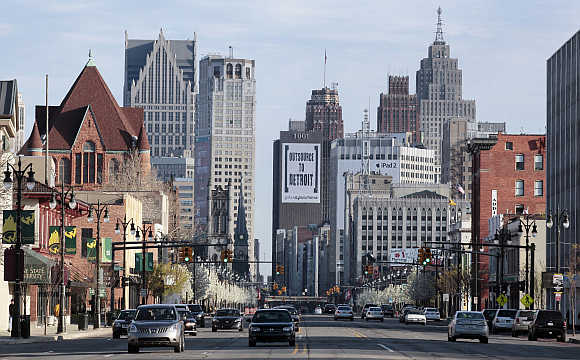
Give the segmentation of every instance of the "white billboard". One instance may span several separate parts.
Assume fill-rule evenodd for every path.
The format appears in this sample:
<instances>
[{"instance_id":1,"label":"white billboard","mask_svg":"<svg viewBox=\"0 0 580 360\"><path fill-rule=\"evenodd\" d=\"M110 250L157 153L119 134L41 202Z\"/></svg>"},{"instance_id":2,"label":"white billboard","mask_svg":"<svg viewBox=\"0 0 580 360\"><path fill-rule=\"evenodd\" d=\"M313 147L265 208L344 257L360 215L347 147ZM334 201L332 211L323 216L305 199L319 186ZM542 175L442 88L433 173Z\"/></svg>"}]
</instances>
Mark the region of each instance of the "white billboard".
<instances>
[{"instance_id":1,"label":"white billboard","mask_svg":"<svg viewBox=\"0 0 580 360\"><path fill-rule=\"evenodd\" d=\"M321 153L320 144L296 143L282 143L282 203L320 203L320 165Z\"/></svg>"},{"instance_id":2,"label":"white billboard","mask_svg":"<svg viewBox=\"0 0 580 360\"><path fill-rule=\"evenodd\" d=\"M391 266L398 266L406 264L416 264L418 257L418 248L407 248L405 249L390 249L389 260Z\"/></svg>"}]
</instances>

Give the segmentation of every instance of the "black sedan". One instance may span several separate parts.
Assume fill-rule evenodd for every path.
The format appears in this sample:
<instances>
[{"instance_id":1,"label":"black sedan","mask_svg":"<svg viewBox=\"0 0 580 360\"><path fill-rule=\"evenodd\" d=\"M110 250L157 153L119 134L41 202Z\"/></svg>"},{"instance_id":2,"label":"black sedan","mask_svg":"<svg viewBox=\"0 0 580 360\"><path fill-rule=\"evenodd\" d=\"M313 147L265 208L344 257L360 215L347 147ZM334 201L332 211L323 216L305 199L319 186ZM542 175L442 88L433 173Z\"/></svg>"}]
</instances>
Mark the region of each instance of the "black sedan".
<instances>
[{"instance_id":1,"label":"black sedan","mask_svg":"<svg viewBox=\"0 0 580 360\"><path fill-rule=\"evenodd\" d=\"M295 330L298 331L300 326L300 315L296 308L292 306L288 305L280 305L282 306L277 306L273 309L283 309L287 310L290 314L293 322Z\"/></svg>"},{"instance_id":2,"label":"black sedan","mask_svg":"<svg viewBox=\"0 0 580 360\"><path fill-rule=\"evenodd\" d=\"M131 322L134 318L136 313L136 309L130 309L128 310L122 310L117 318L113 323L112 328L112 335L113 339L118 339L122 335L128 335L128 328Z\"/></svg>"},{"instance_id":3,"label":"black sedan","mask_svg":"<svg viewBox=\"0 0 580 360\"><path fill-rule=\"evenodd\" d=\"M283 309L261 309L256 312L253 317L249 329L249 347L255 347L257 342L288 342L289 346L295 346L295 333L292 319L289 312Z\"/></svg>"},{"instance_id":4,"label":"black sedan","mask_svg":"<svg viewBox=\"0 0 580 360\"><path fill-rule=\"evenodd\" d=\"M181 319L185 318L184 323L184 332L185 334L189 334L193 336L197 336L197 326L196 317L192 312L178 309L178 312Z\"/></svg>"},{"instance_id":5,"label":"black sedan","mask_svg":"<svg viewBox=\"0 0 580 360\"><path fill-rule=\"evenodd\" d=\"M218 329L236 329L239 331L243 331L243 320L241 315L239 311L235 309L220 309L216 311L216 312L214 317L212 321L212 332L217 332Z\"/></svg>"}]
</instances>

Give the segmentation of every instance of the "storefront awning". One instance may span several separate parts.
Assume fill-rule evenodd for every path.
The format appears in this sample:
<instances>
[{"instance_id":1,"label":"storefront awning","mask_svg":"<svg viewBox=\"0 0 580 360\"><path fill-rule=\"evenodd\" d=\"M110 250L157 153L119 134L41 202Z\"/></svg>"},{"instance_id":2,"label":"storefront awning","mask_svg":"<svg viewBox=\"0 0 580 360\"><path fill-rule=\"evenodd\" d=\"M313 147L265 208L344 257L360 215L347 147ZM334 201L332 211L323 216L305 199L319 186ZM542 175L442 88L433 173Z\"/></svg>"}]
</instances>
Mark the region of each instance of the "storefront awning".
<instances>
[{"instance_id":1,"label":"storefront awning","mask_svg":"<svg viewBox=\"0 0 580 360\"><path fill-rule=\"evenodd\" d=\"M47 285L51 283L51 268L55 265L55 261L52 260L35 251L28 248L23 248L24 254L24 278L23 282L27 284L40 285Z\"/></svg>"}]
</instances>

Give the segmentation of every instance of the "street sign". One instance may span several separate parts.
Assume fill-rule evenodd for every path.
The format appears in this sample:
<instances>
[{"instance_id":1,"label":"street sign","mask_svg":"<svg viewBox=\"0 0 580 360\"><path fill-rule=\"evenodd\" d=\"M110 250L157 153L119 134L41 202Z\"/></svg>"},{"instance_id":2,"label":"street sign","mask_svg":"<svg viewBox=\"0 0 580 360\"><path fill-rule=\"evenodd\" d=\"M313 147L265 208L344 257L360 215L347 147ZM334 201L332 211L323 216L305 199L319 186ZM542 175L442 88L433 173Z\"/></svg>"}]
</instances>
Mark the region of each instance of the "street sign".
<instances>
[{"instance_id":1,"label":"street sign","mask_svg":"<svg viewBox=\"0 0 580 360\"><path fill-rule=\"evenodd\" d=\"M474 297L473 300L474 304L478 304L478 297Z\"/></svg>"},{"instance_id":2,"label":"street sign","mask_svg":"<svg viewBox=\"0 0 580 360\"><path fill-rule=\"evenodd\" d=\"M449 294L445 293L447 294L443 294L443 300L444 302L448 302L449 300Z\"/></svg>"},{"instance_id":3,"label":"street sign","mask_svg":"<svg viewBox=\"0 0 580 360\"><path fill-rule=\"evenodd\" d=\"M526 294L521 298L520 302L527 308L528 308L532 305L534 301L532 297L528 294Z\"/></svg>"},{"instance_id":4,"label":"street sign","mask_svg":"<svg viewBox=\"0 0 580 360\"><path fill-rule=\"evenodd\" d=\"M559 287L563 286L563 274L559 273L554 273L553 276L552 280L554 288L555 287Z\"/></svg>"},{"instance_id":5,"label":"street sign","mask_svg":"<svg viewBox=\"0 0 580 360\"><path fill-rule=\"evenodd\" d=\"M504 306L508 301L507 296L504 294L502 294L496 298L497 302L500 306Z\"/></svg>"},{"instance_id":6,"label":"street sign","mask_svg":"<svg viewBox=\"0 0 580 360\"><path fill-rule=\"evenodd\" d=\"M94 295L95 292L94 289L90 288L89 291L89 295L92 295L90 296Z\"/></svg>"},{"instance_id":7,"label":"street sign","mask_svg":"<svg viewBox=\"0 0 580 360\"><path fill-rule=\"evenodd\" d=\"M560 292L555 292L555 300L556 302L560 302L561 301L561 297L562 293Z\"/></svg>"}]
</instances>

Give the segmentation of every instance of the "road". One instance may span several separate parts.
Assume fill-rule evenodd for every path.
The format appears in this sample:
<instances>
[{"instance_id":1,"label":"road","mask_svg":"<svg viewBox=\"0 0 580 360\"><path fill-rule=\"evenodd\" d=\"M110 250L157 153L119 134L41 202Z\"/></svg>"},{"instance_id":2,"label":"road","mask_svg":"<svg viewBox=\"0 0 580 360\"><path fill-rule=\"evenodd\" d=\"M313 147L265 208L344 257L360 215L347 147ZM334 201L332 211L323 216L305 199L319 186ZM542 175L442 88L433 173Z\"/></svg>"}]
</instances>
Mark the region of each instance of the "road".
<instances>
[{"instance_id":1,"label":"road","mask_svg":"<svg viewBox=\"0 0 580 360\"><path fill-rule=\"evenodd\" d=\"M290 347L286 344L259 344L254 348L248 348L247 332L223 331L212 333L210 328L199 329L198 337L187 337L185 353L174 354L172 349L142 349L139 354L127 354L126 339L96 338L39 344L7 345L0 349L0 359L36 359L40 358L63 359L157 359L162 357L180 359L396 359L576 359L580 359L580 344L559 343L554 340L542 340L535 342L528 342L526 337L512 338L509 334L493 335L487 345L471 340L458 340L455 344L447 341L445 324L409 325L400 324L397 319L387 319L383 322L365 322L358 319L353 322L347 321L333 321L331 317L309 315L304 317L303 325L297 337L296 346Z\"/></svg>"}]
</instances>

